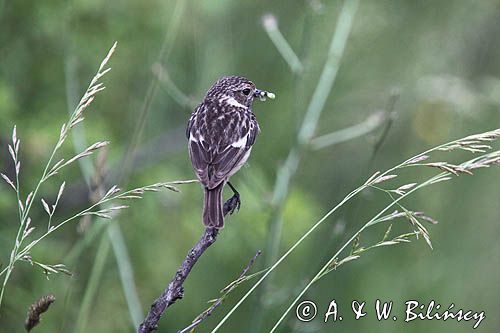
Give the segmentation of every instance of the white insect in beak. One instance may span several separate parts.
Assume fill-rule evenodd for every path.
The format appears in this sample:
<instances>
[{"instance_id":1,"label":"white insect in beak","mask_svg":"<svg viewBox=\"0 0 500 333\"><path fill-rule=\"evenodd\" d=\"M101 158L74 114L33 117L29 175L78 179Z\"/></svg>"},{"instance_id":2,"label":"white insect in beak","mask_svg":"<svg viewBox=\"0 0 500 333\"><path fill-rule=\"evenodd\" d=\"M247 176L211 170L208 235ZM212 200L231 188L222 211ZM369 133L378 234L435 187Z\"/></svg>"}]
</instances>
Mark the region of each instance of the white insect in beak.
<instances>
[{"instance_id":1,"label":"white insect in beak","mask_svg":"<svg viewBox=\"0 0 500 333\"><path fill-rule=\"evenodd\" d=\"M261 101L265 101L266 99L266 97L270 99L275 99L275 95L274 93L263 90L256 89L254 95L254 97L258 97Z\"/></svg>"}]
</instances>

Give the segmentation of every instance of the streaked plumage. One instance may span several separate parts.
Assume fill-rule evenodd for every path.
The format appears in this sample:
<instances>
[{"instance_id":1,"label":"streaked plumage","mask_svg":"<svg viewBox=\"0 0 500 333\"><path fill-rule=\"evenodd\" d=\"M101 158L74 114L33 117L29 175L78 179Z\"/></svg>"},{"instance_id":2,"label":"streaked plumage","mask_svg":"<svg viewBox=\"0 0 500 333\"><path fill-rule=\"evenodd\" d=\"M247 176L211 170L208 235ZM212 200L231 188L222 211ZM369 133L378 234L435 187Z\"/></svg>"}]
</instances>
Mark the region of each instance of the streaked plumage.
<instances>
[{"instance_id":1,"label":"streaked plumage","mask_svg":"<svg viewBox=\"0 0 500 333\"><path fill-rule=\"evenodd\" d=\"M230 177L238 171L248 158L256 138L260 130L256 118L251 109L254 97L260 96L261 91L255 88L254 84L246 78L234 76L220 78L208 91L202 103L198 106L189 119L186 133L191 161L198 178L205 189L205 197L203 215L203 222L208 227L223 228L224 222L222 200L222 191L223 187Z\"/></svg>"}]
</instances>

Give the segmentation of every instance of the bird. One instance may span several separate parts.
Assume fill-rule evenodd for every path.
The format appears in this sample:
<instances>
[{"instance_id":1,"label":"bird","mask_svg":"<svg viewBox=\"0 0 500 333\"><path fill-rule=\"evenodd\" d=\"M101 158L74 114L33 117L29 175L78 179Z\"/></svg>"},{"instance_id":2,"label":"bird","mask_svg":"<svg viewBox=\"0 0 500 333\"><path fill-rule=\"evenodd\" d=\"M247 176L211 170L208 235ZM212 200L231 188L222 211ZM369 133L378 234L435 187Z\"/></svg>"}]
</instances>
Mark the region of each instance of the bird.
<instances>
[{"instance_id":1,"label":"bird","mask_svg":"<svg viewBox=\"0 0 500 333\"><path fill-rule=\"evenodd\" d=\"M235 210L240 208L241 202L239 193L229 181L230 177L234 175L245 163L249 157L260 128L252 109L252 104L255 98L262 100L267 98L274 99L275 95L268 91L257 89L253 82L243 76L223 76L214 83L209 89L201 102L190 116L187 126L186 133L189 155L195 173L204 190L204 201L202 219L204 225L208 228L222 229L224 225L224 212L232 214ZM222 206L222 196L223 188L227 182L234 195Z\"/></svg>"}]
</instances>

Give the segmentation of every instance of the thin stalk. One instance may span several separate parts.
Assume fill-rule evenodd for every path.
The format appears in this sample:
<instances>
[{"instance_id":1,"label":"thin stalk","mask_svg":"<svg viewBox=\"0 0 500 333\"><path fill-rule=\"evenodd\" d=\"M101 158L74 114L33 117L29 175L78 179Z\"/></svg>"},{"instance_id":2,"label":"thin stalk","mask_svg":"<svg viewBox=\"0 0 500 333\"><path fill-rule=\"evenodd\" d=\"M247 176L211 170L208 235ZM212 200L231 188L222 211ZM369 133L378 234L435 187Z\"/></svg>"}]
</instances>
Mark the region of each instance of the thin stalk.
<instances>
[{"instance_id":1,"label":"thin stalk","mask_svg":"<svg viewBox=\"0 0 500 333\"><path fill-rule=\"evenodd\" d=\"M23 220L23 214L19 202L21 202L19 184L19 175L16 169L16 196L18 204L18 211L19 215L20 223L13 248L10 258L8 266L0 273L0 275L7 271L7 273L2 284L2 287L0 291L0 306L1 306L5 289L9 279L12 271L14 267L14 263L13 258L17 254L18 248L20 244L19 238L24 227ZM17 154L14 162L17 169Z\"/></svg>"},{"instance_id":2,"label":"thin stalk","mask_svg":"<svg viewBox=\"0 0 500 333\"><path fill-rule=\"evenodd\" d=\"M116 41L104 59L101 63L96 74L92 79L87 89L78 106L71 115L68 121L63 125L57 142L53 149L48 161L31 197L30 202L26 204L20 218L20 224L9 262L0 294L0 306L1 306L5 289L16 261L19 260L19 248L21 247L23 239L19 239L21 233L24 229L25 223L31 210L32 204L36 201L37 195L41 185L53 174L52 163L56 153L63 144L66 138L68 133L79 121L83 120L82 115L83 111L89 106L96 94L105 88L97 81L111 69L103 69L116 48ZM21 202L18 199L18 204L20 209ZM17 167L17 155L16 157L16 169ZM18 198L20 197L18 190L17 192ZM17 169L15 173L19 173ZM48 173L50 169L51 174Z\"/></svg>"},{"instance_id":3,"label":"thin stalk","mask_svg":"<svg viewBox=\"0 0 500 333\"><path fill-rule=\"evenodd\" d=\"M331 215L338 210L338 209L364 189L366 186L363 185L350 193L338 204L333 208L318 221L295 243L267 270L264 274L250 289L233 307L226 315L211 332L213 333L217 331L228 319L232 314L253 292L267 277L270 273L286 259L311 233L315 230Z\"/></svg>"},{"instance_id":4,"label":"thin stalk","mask_svg":"<svg viewBox=\"0 0 500 333\"><path fill-rule=\"evenodd\" d=\"M387 137L392 123L395 118L395 106L400 94L399 89L392 88L383 111L376 113L369 117L374 117L379 113L385 122L382 132L374 144L371 156L366 166L366 172L363 172L360 176L360 180L367 176L367 174L375 171L372 171L375 159ZM362 200L357 200L354 204L347 208L343 213L344 217L339 218L347 221L355 221L360 212L359 208ZM337 235L333 235L326 238L324 246L326 248L331 248L338 239ZM319 262L314 264L315 267L325 259L328 255L327 253ZM314 142L319 138L316 138L311 141L311 145L314 146Z\"/></svg>"},{"instance_id":5,"label":"thin stalk","mask_svg":"<svg viewBox=\"0 0 500 333\"><path fill-rule=\"evenodd\" d=\"M163 89L171 96L174 101L178 103L181 107L186 108L194 108L196 105L189 96L188 96L183 92L181 90L175 83L170 76L168 72L164 66L160 63L153 64L153 72L162 85Z\"/></svg>"},{"instance_id":6,"label":"thin stalk","mask_svg":"<svg viewBox=\"0 0 500 333\"><path fill-rule=\"evenodd\" d=\"M137 120L136 125L133 131L132 138L128 146L124 157L123 158L121 171L117 183L124 187L124 180L127 180L131 172L132 165L140 139L141 139L152 102L156 95L158 88L158 77L153 75L143 102L143 104ZM186 0L177 0L168 26L165 32L165 36L160 49L157 60L157 63L163 64L168 58L173 48L173 43L177 35L179 27L184 16L183 14L186 6Z\"/></svg>"},{"instance_id":7,"label":"thin stalk","mask_svg":"<svg viewBox=\"0 0 500 333\"><path fill-rule=\"evenodd\" d=\"M121 194L112 195L99 201L84 209L72 216L55 225L48 231L43 234L37 239L33 241L24 247L16 256L15 261L20 260L25 254L29 253L31 249L41 241L66 224L74 220L86 215L90 214L94 209L98 207L119 199L128 197L128 196L136 194L137 189L133 189L120 193ZM186 181L177 181L169 183L161 183L169 185L194 183L198 180L188 180ZM154 188L157 184L145 186L140 189L149 188ZM3 274L3 270L0 274Z\"/></svg>"},{"instance_id":8,"label":"thin stalk","mask_svg":"<svg viewBox=\"0 0 500 333\"><path fill-rule=\"evenodd\" d=\"M78 333L82 332L86 332L86 325L89 320L89 314L91 309L92 301L94 298L99 287L99 283L109 254L110 244L108 237L103 236L99 245L95 259L95 264L92 269L90 276L82 301L76 321L74 332Z\"/></svg>"},{"instance_id":9,"label":"thin stalk","mask_svg":"<svg viewBox=\"0 0 500 333\"><path fill-rule=\"evenodd\" d=\"M116 260L121 283L122 287L133 326L135 328L139 326L144 316L139 298L135 281L133 267L125 241L120 227L117 221L111 221L107 228L108 237L111 243L114 255Z\"/></svg>"},{"instance_id":10,"label":"thin stalk","mask_svg":"<svg viewBox=\"0 0 500 333\"><path fill-rule=\"evenodd\" d=\"M273 210L270 219L270 224L265 255L265 266L267 267L276 261L281 240L283 227L282 212L289 190L290 184L298 169L303 151L307 149L316 129L321 114L334 83L337 74L348 37L352 28L353 21L359 4L359 0L346 0L342 6L334 33L333 33L328 52L326 61L307 109L303 120L297 134L297 144L290 151L282 167L278 170L271 203ZM260 311L259 317L262 316L262 303L257 311ZM255 329L260 330L260 326Z\"/></svg>"},{"instance_id":11,"label":"thin stalk","mask_svg":"<svg viewBox=\"0 0 500 333\"><path fill-rule=\"evenodd\" d=\"M298 145L291 149L284 164L277 173L278 174L273 193L271 204L277 212L272 216L270 238L267 243L272 245L271 251L266 256L266 263L269 264L275 261L277 251L281 238L282 222L281 213L289 191L290 183L296 172L301 160L301 153L304 149L314 133L320 116L335 79L339 67L342 54L350 31L352 27L353 20L358 4L359 0L348 0L344 2L334 34L333 34L327 60L324 67L301 126L297 135Z\"/></svg>"},{"instance_id":12,"label":"thin stalk","mask_svg":"<svg viewBox=\"0 0 500 333\"><path fill-rule=\"evenodd\" d=\"M93 223L83 236L84 237L74 244L74 245L64 258L62 262L69 263L73 263L82 253L101 233L106 226L108 222L104 221L101 223Z\"/></svg>"},{"instance_id":13,"label":"thin stalk","mask_svg":"<svg viewBox=\"0 0 500 333\"><path fill-rule=\"evenodd\" d=\"M307 144L314 134L322 111L323 111L326 101L334 84L347 41L349 35L351 31L354 18L359 4L359 0L346 0L343 4L327 56L327 59L308 108L303 122L298 134L300 144Z\"/></svg>"},{"instance_id":14,"label":"thin stalk","mask_svg":"<svg viewBox=\"0 0 500 333\"><path fill-rule=\"evenodd\" d=\"M262 24L264 28L270 39L282 57L289 66L293 73L299 73L303 70L303 66L300 60L290 45L282 34L278 27L277 20L275 16L271 14L265 14L262 18Z\"/></svg>"},{"instance_id":15,"label":"thin stalk","mask_svg":"<svg viewBox=\"0 0 500 333\"><path fill-rule=\"evenodd\" d=\"M339 203L329 211L318 221L302 236L271 266L269 268L265 273L242 297L231 309L211 332L213 333L217 331L229 318L236 310L256 289L298 246L335 212L346 203L366 188L368 187L368 182L366 182L351 192ZM394 170L398 169L412 161L427 155L434 151L438 151L443 147L452 145L464 139L464 137L456 140L436 146L414 156L380 174L376 173L377 177L382 177L391 174ZM372 179L375 175L369 178Z\"/></svg>"},{"instance_id":16,"label":"thin stalk","mask_svg":"<svg viewBox=\"0 0 500 333\"><path fill-rule=\"evenodd\" d=\"M6 286L13 270L18 256L18 251L21 245L19 238L24 228L24 224L29 213L33 202L34 202L38 193L40 187L44 182L54 157L60 145L58 143L54 148L46 165L42 175L33 192L32 200L24 207L24 211L22 213L19 205L18 207L20 214L20 223L13 248L10 258L9 263L6 269L7 272L4 279L0 293L0 307L1 307ZM18 206L20 201L19 186L19 179L16 171L17 193ZM2 271L1 275L5 271Z\"/></svg>"},{"instance_id":17,"label":"thin stalk","mask_svg":"<svg viewBox=\"0 0 500 333\"><path fill-rule=\"evenodd\" d=\"M312 139L310 143L313 150L317 150L325 148L330 146L335 145L348 141L352 140L365 135L373 131L383 124L386 120L386 115L382 112L376 112L368 117L362 122L352 126L327 134Z\"/></svg>"},{"instance_id":18,"label":"thin stalk","mask_svg":"<svg viewBox=\"0 0 500 333\"><path fill-rule=\"evenodd\" d=\"M273 327L268 333L273 333L278 327L284 319L294 306L300 299L319 278L323 276L323 272L327 269L340 254L349 245L367 228L373 224L373 222L380 218L383 214L393 206L406 197L419 189L431 184L436 179L450 173L444 172L429 179L425 182L418 185L409 191L392 202L383 209L376 215L366 223L356 232L353 235L348 241L344 243L341 247L326 263L311 280L302 290L299 294L285 311Z\"/></svg>"},{"instance_id":19,"label":"thin stalk","mask_svg":"<svg viewBox=\"0 0 500 333\"><path fill-rule=\"evenodd\" d=\"M124 293L132 324L134 328L140 324L143 314L138 297L136 285L134 280L132 266L120 227L115 220L107 224L107 234L112 246L119 272L122 289ZM77 89L76 69L71 57L71 50L69 44L66 56L66 66L65 70L67 103L69 112L74 109L77 104L75 89ZM84 150L87 145L86 135L83 127L79 128L75 128L72 132L74 150L76 154ZM94 169L89 159L80 159L79 164L82 175L90 192L92 175ZM97 218L94 223L103 223L102 219ZM94 266L98 263L94 260L93 264ZM96 167L95 173L99 173ZM105 184L97 184L102 187ZM105 177L99 177L100 180Z\"/></svg>"}]
</instances>

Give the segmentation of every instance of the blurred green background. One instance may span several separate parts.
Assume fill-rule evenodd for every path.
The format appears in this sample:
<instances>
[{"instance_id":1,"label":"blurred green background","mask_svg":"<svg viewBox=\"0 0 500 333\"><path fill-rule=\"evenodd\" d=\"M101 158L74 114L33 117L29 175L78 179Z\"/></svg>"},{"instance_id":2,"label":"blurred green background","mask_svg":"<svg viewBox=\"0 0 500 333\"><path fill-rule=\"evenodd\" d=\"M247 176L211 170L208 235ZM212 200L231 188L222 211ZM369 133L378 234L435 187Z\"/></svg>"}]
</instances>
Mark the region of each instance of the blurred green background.
<instances>
[{"instance_id":1,"label":"blurred green background","mask_svg":"<svg viewBox=\"0 0 500 333\"><path fill-rule=\"evenodd\" d=\"M273 208L270 203L277 173L290 151L322 69L343 1L194 1L190 0L112 1L86 0L56 1L15 1L0 1L0 169L11 176L14 170L6 147L15 123L21 140L21 188L24 196L33 188L58 137L60 126L85 90L98 65L115 40L119 43L110 63L112 70L104 79L106 87L87 112L79 137L87 141L110 140L103 166L107 187L115 183L127 188L163 181L195 178L188 159L184 128L191 111L214 81L222 75L237 74L251 78L258 87L276 92L277 100L253 104L262 130L247 166L231 179L242 195L242 210L227 219L227 226L193 270L185 285L185 298L173 305L161 320L158 332L174 332L188 325L227 284L236 278L257 249L266 250ZM463 1L362 1L359 5L336 79L315 132L318 136L360 123L379 110L384 110L394 91L400 92L385 139L380 142L386 123L364 136L316 151L304 150L282 212L283 230L277 247L281 254L335 204L377 170L384 170L436 144L500 127L500 1ZM314 300L323 314L330 300L337 299L344 321L324 323L322 314L310 323L299 323L291 312L279 332L470 332L474 322L415 321L405 324L402 319L404 301L413 299L487 312L477 332L497 332L500 327L500 222L500 180L498 169L491 168L428 188L405 201L407 208L424 211L441 222L430 228L434 251L422 241L374 250L323 278L303 298ZM181 194L167 192L148 194L117 218L112 232L106 232L109 221L81 221L70 224L37 246L31 255L39 261L52 264L64 262L75 275L52 275L48 281L40 270L25 263L18 264L7 287L0 314L0 332L21 332L27 307L39 297L52 291L57 299L35 332L133 332L134 326L120 278L116 254L123 265L124 250L114 246L122 234L139 301L135 314L145 311L165 287L186 254L202 233L201 216L202 192L197 184L183 185ZM248 299L219 331L223 332L268 332L299 291L334 252L373 215L389 203L385 195L369 191L338 212L308 238L272 275L268 285ZM79 165L75 164L47 184L39 193L52 202L63 179L68 183L55 222L89 205L89 194ZM0 186L0 265L6 266L18 226L14 192L3 182ZM280 30L300 60L304 70L294 73L273 44L261 22L264 14L273 14ZM233 293L198 330L207 333L255 281L249 281ZM398 321L377 322L373 313L375 299L394 300ZM351 300L366 300L369 314L357 322L350 311ZM39 198L31 216L40 233L47 223ZM401 175L400 185L431 174L432 170L412 169ZM361 239L363 245L382 237L384 229L370 229ZM436 160L460 161L471 154L442 153ZM73 141L68 139L60 156L70 157L74 152ZM80 165L92 174L96 158ZM124 158L134 141L137 145L135 157ZM252 270L264 268L266 252ZM409 230L407 222L400 221L398 230Z\"/></svg>"}]
</instances>

